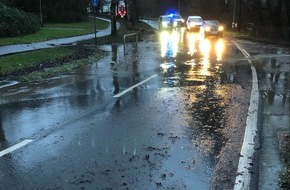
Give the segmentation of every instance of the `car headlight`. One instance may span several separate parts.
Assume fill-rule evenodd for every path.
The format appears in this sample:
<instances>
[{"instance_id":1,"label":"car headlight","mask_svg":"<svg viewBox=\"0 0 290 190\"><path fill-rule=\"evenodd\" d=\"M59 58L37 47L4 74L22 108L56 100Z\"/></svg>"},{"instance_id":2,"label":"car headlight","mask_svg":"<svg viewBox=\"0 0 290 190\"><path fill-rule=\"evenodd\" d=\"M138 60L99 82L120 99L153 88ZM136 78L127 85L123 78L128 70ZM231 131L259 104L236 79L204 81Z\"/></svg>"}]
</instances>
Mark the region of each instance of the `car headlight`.
<instances>
[{"instance_id":1,"label":"car headlight","mask_svg":"<svg viewBox=\"0 0 290 190\"><path fill-rule=\"evenodd\" d=\"M177 26L178 22L177 24L177 21L174 21L173 24L174 27Z\"/></svg>"},{"instance_id":2,"label":"car headlight","mask_svg":"<svg viewBox=\"0 0 290 190\"><path fill-rule=\"evenodd\" d=\"M223 26L219 26L218 29L218 31L223 31L224 29L224 27Z\"/></svg>"},{"instance_id":3,"label":"car headlight","mask_svg":"<svg viewBox=\"0 0 290 190\"><path fill-rule=\"evenodd\" d=\"M162 22L162 27L167 27L167 22Z\"/></svg>"},{"instance_id":4,"label":"car headlight","mask_svg":"<svg viewBox=\"0 0 290 190\"><path fill-rule=\"evenodd\" d=\"M210 27L208 26L206 26L205 29L205 31L210 31Z\"/></svg>"}]
</instances>

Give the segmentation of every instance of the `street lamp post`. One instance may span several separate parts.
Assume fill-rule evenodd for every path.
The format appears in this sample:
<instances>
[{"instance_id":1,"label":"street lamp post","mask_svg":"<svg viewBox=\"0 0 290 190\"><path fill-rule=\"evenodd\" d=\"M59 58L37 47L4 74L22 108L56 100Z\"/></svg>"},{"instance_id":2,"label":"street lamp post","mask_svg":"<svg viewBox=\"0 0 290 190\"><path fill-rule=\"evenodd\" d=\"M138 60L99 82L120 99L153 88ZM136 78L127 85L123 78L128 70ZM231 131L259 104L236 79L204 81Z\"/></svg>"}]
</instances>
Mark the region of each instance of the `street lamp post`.
<instances>
[{"instance_id":1,"label":"street lamp post","mask_svg":"<svg viewBox=\"0 0 290 190\"><path fill-rule=\"evenodd\" d=\"M180 15L180 0L178 0L178 12Z\"/></svg>"}]
</instances>

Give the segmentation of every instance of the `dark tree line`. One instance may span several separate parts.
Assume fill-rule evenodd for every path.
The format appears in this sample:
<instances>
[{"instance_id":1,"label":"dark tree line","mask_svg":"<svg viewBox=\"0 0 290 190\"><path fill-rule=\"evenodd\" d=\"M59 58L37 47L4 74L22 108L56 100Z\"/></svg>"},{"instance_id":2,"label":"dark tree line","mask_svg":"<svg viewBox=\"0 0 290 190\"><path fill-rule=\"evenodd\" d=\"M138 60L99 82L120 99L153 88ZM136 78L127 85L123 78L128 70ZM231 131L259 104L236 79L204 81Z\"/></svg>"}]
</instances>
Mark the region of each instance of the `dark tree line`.
<instances>
[{"instance_id":1,"label":"dark tree line","mask_svg":"<svg viewBox=\"0 0 290 190\"><path fill-rule=\"evenodd\" d=\"M76 22L86 20L88 19L87 13L87 9L89 1L90 0L0 0L0 2L1 2L8 6L14 7L18 9L26 12L30 12L40 16L41 12L43 19L44 22ZM40 7L41 7L41 11L40 11Z\"/></svg>"},{"instance_id":2,"label":"dark tree line","mask_svg":"<svg viewBox=\"0 0 290 190\"><path fill-rule=\"evenodd\" d=\"M288 40L290 37L290 0L217 0L148 0L146 1L138 1L138 4L142 5L140 12L141 16L155 17L156 19L159 15L166 14L168 10L178 10L178 5L180 2L180 14L185 18L190 15L199 15L206 19L217 19L226 24L227 28L231 28L233 21L238 23L238 30L246 29L247 23L253 23L256 28L262 30L266 33L270 30L273 32L273 37L288 34Z\"/></svg>"},{"instance_id":3,"label":"dark tree line","mask_svg":"<svg viewBox=\"0 0 290 190\"><path fill-rule=\"evenodd\" d=\"M133 27L134 26L137 24L135 23L139 21L140 13L139 15L141 8L140 7L141 3L140 2L142 1L134 0L124 0L125 5L127 14L125 18L127 20L129 19L131 22ZM116 36L117 35L116 20L116 12L119 2L119 0L111 0L111 34L112 36Z\"/></svg>"},{"instance_id":4,"label":"dark tree line","mask_svg":"<svg viewBox=\"0 0 290 190\"><path fill-rule=\"evenodd\" d=\"M228 28L231 28L231 24L234 20L239 23L239 30L244 28L248 22L254 23L255 26L260 27L275 27L275 35L279 35L279 31L285 33L285 28L287 28L289 37L290 19L290 0L207 0L136 0L123 0L127 6L128 18L134 26L138 21L140 16L156 18L160 15L165 14L170 10L175 11L180 11L180 14L185 18L190 15L199 15L206 19L218 19L227 25ZM44 22L71 22L82 21L88 19L87 8L90 4L92 0L11 0L0 0L1 2L24 11L31 12L37 15L40 15L40 1L42 4L42 13ZM115 26L116 28L116 22L115 13L117 4L121 0L111 0L112 35L116 35ZM105 0L98 0L99 3L98 10ZM234 10L234 5L236 6Z\"/></svg>"}]
</instances>

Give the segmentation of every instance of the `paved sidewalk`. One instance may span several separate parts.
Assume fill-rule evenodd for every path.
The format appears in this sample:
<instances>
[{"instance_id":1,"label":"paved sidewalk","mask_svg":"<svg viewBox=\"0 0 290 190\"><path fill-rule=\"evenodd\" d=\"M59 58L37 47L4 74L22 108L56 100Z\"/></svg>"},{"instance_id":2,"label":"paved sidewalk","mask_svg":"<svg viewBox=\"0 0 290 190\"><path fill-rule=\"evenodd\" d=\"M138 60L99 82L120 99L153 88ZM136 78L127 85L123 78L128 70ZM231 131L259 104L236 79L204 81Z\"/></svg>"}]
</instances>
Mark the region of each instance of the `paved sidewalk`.
<instances>
[{"instance_id":1,"label":"paved sidewalk","mask_svg":"<svg viewBox=\"0 0 290 190\"><path fill-rule=\"evenodd\" d=\"M5 46L0 46L0 56L2 55L6 55L10 54L23 52L35 50L40 49L52 48L58 46L70 44L80 41L85 40L96 38L94 32L93 34L89 34L80 36L71 37L67 38L57 39L47 41L39 42L28 44L9 45ZM111 26L109 25L106 29L98 31L96 34L97 37L101 37L103 36L110 35L111 31ZM99 17L96 18L104 20L110 23L110 20ZM119 28L121 24L117 23L117 28Z\"/></svg>"}]
</instances>

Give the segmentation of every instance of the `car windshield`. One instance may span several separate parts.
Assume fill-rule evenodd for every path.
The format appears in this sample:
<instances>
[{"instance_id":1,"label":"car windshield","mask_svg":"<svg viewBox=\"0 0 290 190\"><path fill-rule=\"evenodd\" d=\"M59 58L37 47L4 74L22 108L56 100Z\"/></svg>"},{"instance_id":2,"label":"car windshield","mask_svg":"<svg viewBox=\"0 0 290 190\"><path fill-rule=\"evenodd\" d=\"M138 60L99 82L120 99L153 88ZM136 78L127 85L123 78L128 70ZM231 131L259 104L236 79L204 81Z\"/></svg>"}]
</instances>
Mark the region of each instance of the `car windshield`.
<instances>
[{"instance_id":1,"label":"car windshield","mask_svg":"<svg viewBox=\"0 0 290 190\"><path fill-rule=\"evenodd\" d=\"M219 22L216 20L209 20L204 22L206 23L204 24L209 25L219 25Z\"/></svg>"},{"instance_id":2,"label":"car windshield","mask_svg":"<svg viewBox=\"0 0 290 190\"><path fill-rule=\"evenodd\" d=\"M198 22L202 22L202 19L200 18L189 18L189 21Z\"/></svg>"},{"instance_id":3,"label":"car windshield","mask_svg":"<svg viewBox=\"0 0 290 190\"><path fill-rule=\"evenodd\" d=\"M170 21L171 19L171 17L165 16L163 18L162 16L162 21Z\"/></svg>"},{"instance_id":4,"label":"car windshield","mask_svg":"<svg viewBox=\"0 0 290 190\"><path fill-rule=\"evenodd\" d=\"M179 15L175 15L171 18L176 19L181 19L183 18Z\"/></svg>"}]
</instances>

